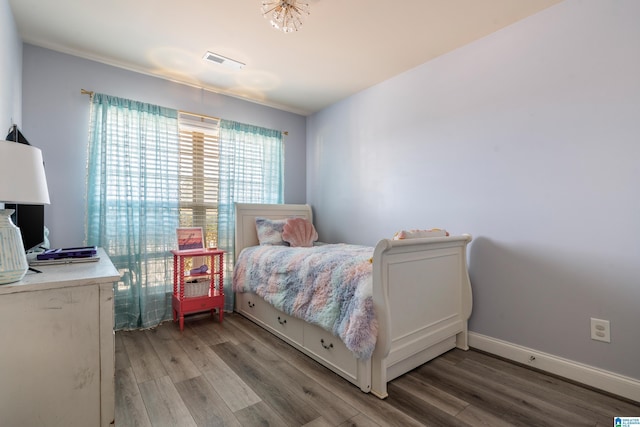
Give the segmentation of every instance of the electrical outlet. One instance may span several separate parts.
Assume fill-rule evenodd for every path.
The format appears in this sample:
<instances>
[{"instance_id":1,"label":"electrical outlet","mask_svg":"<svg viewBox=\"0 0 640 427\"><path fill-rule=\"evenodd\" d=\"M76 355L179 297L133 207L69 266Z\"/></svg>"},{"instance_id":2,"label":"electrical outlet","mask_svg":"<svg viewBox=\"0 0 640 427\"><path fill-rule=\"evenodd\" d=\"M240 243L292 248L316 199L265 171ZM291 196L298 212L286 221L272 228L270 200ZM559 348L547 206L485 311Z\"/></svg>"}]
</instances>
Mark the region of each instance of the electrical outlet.
<instances>
[{"instance_id":1,"label":"electrical outlet","mask_svg":"<svg viewBox=\"0 0 640 427\"><path fill-rule=\"evenodd\" d=\"M609 343L611 342L610 331L610 321L606 320L591 318L591 339L605 342Z\"/></svg>"}]
</instances>

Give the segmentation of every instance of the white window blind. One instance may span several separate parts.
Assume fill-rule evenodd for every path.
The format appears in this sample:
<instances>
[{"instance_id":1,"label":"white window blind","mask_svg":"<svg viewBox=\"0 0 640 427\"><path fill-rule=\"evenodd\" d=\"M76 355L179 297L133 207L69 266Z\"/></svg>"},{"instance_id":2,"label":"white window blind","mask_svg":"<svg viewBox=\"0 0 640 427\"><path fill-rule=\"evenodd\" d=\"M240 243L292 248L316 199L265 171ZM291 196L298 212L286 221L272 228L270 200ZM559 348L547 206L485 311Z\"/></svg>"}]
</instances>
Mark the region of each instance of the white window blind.
<instances>
[{"instance_id":1,"label":"white window blind","mask_svg":"<svg viewBox=\"0 0 640 427\"><path fill-rule=\"evenodd\" d=\"M220 131L220 119L186 112L179 112L178 116L179 138L179 197L180 227L202 227L205 237L205 246L217 246L217 237L220 153L219 135Z\"/></svg>"}]
</instances>

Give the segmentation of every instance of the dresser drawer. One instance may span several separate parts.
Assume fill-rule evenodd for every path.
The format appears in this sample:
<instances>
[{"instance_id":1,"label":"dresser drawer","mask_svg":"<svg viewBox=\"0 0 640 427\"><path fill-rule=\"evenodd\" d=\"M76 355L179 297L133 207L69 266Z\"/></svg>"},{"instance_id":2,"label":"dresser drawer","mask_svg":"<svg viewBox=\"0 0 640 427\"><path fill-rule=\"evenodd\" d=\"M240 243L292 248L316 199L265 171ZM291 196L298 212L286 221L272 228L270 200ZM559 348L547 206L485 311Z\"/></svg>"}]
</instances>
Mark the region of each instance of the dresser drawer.
<instances>
[{"instance_id":1,"label":"dresser drawer","mask_svg":"<svg viewBox=\"0 0 640 427\"><path fill-rule=\"evenodd\" d=\"M351 351L349 351L341 340L327 331L315 325L304 323L304 347L318 357L322 359L328 364L340 370L344 376L356 378L358 371L358 360Z\"/></svg>"}]
</instances>

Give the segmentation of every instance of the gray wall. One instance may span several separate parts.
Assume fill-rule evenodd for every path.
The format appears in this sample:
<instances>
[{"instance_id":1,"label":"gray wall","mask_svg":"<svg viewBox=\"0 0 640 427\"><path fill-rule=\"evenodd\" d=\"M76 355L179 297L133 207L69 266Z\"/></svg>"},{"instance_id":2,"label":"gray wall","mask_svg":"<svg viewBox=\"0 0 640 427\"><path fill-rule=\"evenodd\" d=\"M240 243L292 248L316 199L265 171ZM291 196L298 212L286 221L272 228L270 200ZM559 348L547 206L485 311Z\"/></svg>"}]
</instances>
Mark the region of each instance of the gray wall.
<instances>
[{"instance_id":1,"label":"gray wall","mask_svg":"<svg viewBox=\"0 0 640 427\"><path fill-rule=\"evenodd\" d=\"M307 118L307 200L313 207L321 240L370 244L403 228L444 227L454 233L471 233L474 237L468 256L475 303L469 329L475 332L640 380L640 279L640 200L638 193L640 174L640 1L567 0L534 16L362 92ZM611 320L611 344L590 340L590 317Z\"/></svg>"},{"instance_id":2,"label":"gray wall","mask_svg":"<svg viewBox=\"0 0 640 427\"><path fill-rule=\"evenodd\" d=\"M84 226L86 161L89 119L89 97L80 93L81 88L186 111L219 117L264 127L289 131L289 135L285 137L285 202L290 203L304 203L306 199L305 177L306 147L306 119L302 116L137 73L27 44L23 46L23 132L32 144L42 149L50 192L51 204L45 208L46 225L50 230L51 247L62 247L82 244L85 237Z\"/></svg>"},{"instance_id":3,"label":"gray wall","mask_svg":"<svg viewBox=\"0 0 640 427\"><path fill-rule=\"evenodd\" d=\"M22 71L22 43L19 37L11 9L7 0L0 0L0 113L0 138L4 139L10 126L14 123L20 125L22 118L22 104L21 93Z\"/></svg>"}]
</instances>

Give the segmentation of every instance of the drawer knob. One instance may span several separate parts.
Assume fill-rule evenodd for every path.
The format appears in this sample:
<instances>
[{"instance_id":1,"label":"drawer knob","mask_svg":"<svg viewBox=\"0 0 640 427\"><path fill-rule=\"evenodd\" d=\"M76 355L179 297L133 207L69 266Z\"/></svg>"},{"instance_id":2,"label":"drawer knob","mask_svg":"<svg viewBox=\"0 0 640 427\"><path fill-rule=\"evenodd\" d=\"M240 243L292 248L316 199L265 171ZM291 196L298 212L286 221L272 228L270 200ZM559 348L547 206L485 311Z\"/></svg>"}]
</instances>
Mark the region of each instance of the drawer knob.
<instances>
[{"instance_id":1,"label":"drawer knob","mask_svg":"<svg viewBox=\"0 0 640 427\"><path fill-rule=\"evenodd\" d=\"M255 307L255 304L250 301L248 301L248 306L251 308Z\"/></svg>"},{"instance_id":2,"label":"drawer knob","mask_svg":"<svg viewBox=\"0 0 640 427\"><path fill-rule=\"evenodd\" d=\"M281 319L281 318L279 315L277 319L279 323L279 324L284 325L287 323L286 319Z\"/></svg>"},{"instance_id":3,"label":"drawer knob","mask_svg":"<svg viewBox=\"0 0 640 427\"><path fill-rule=\"evenodd\" d=\"M328 350L333 348L333 344L331 343L328 345L326 345L324 339L321 339L320 341L322 346L326 349Z\"/></svg>"}]
</instances>

